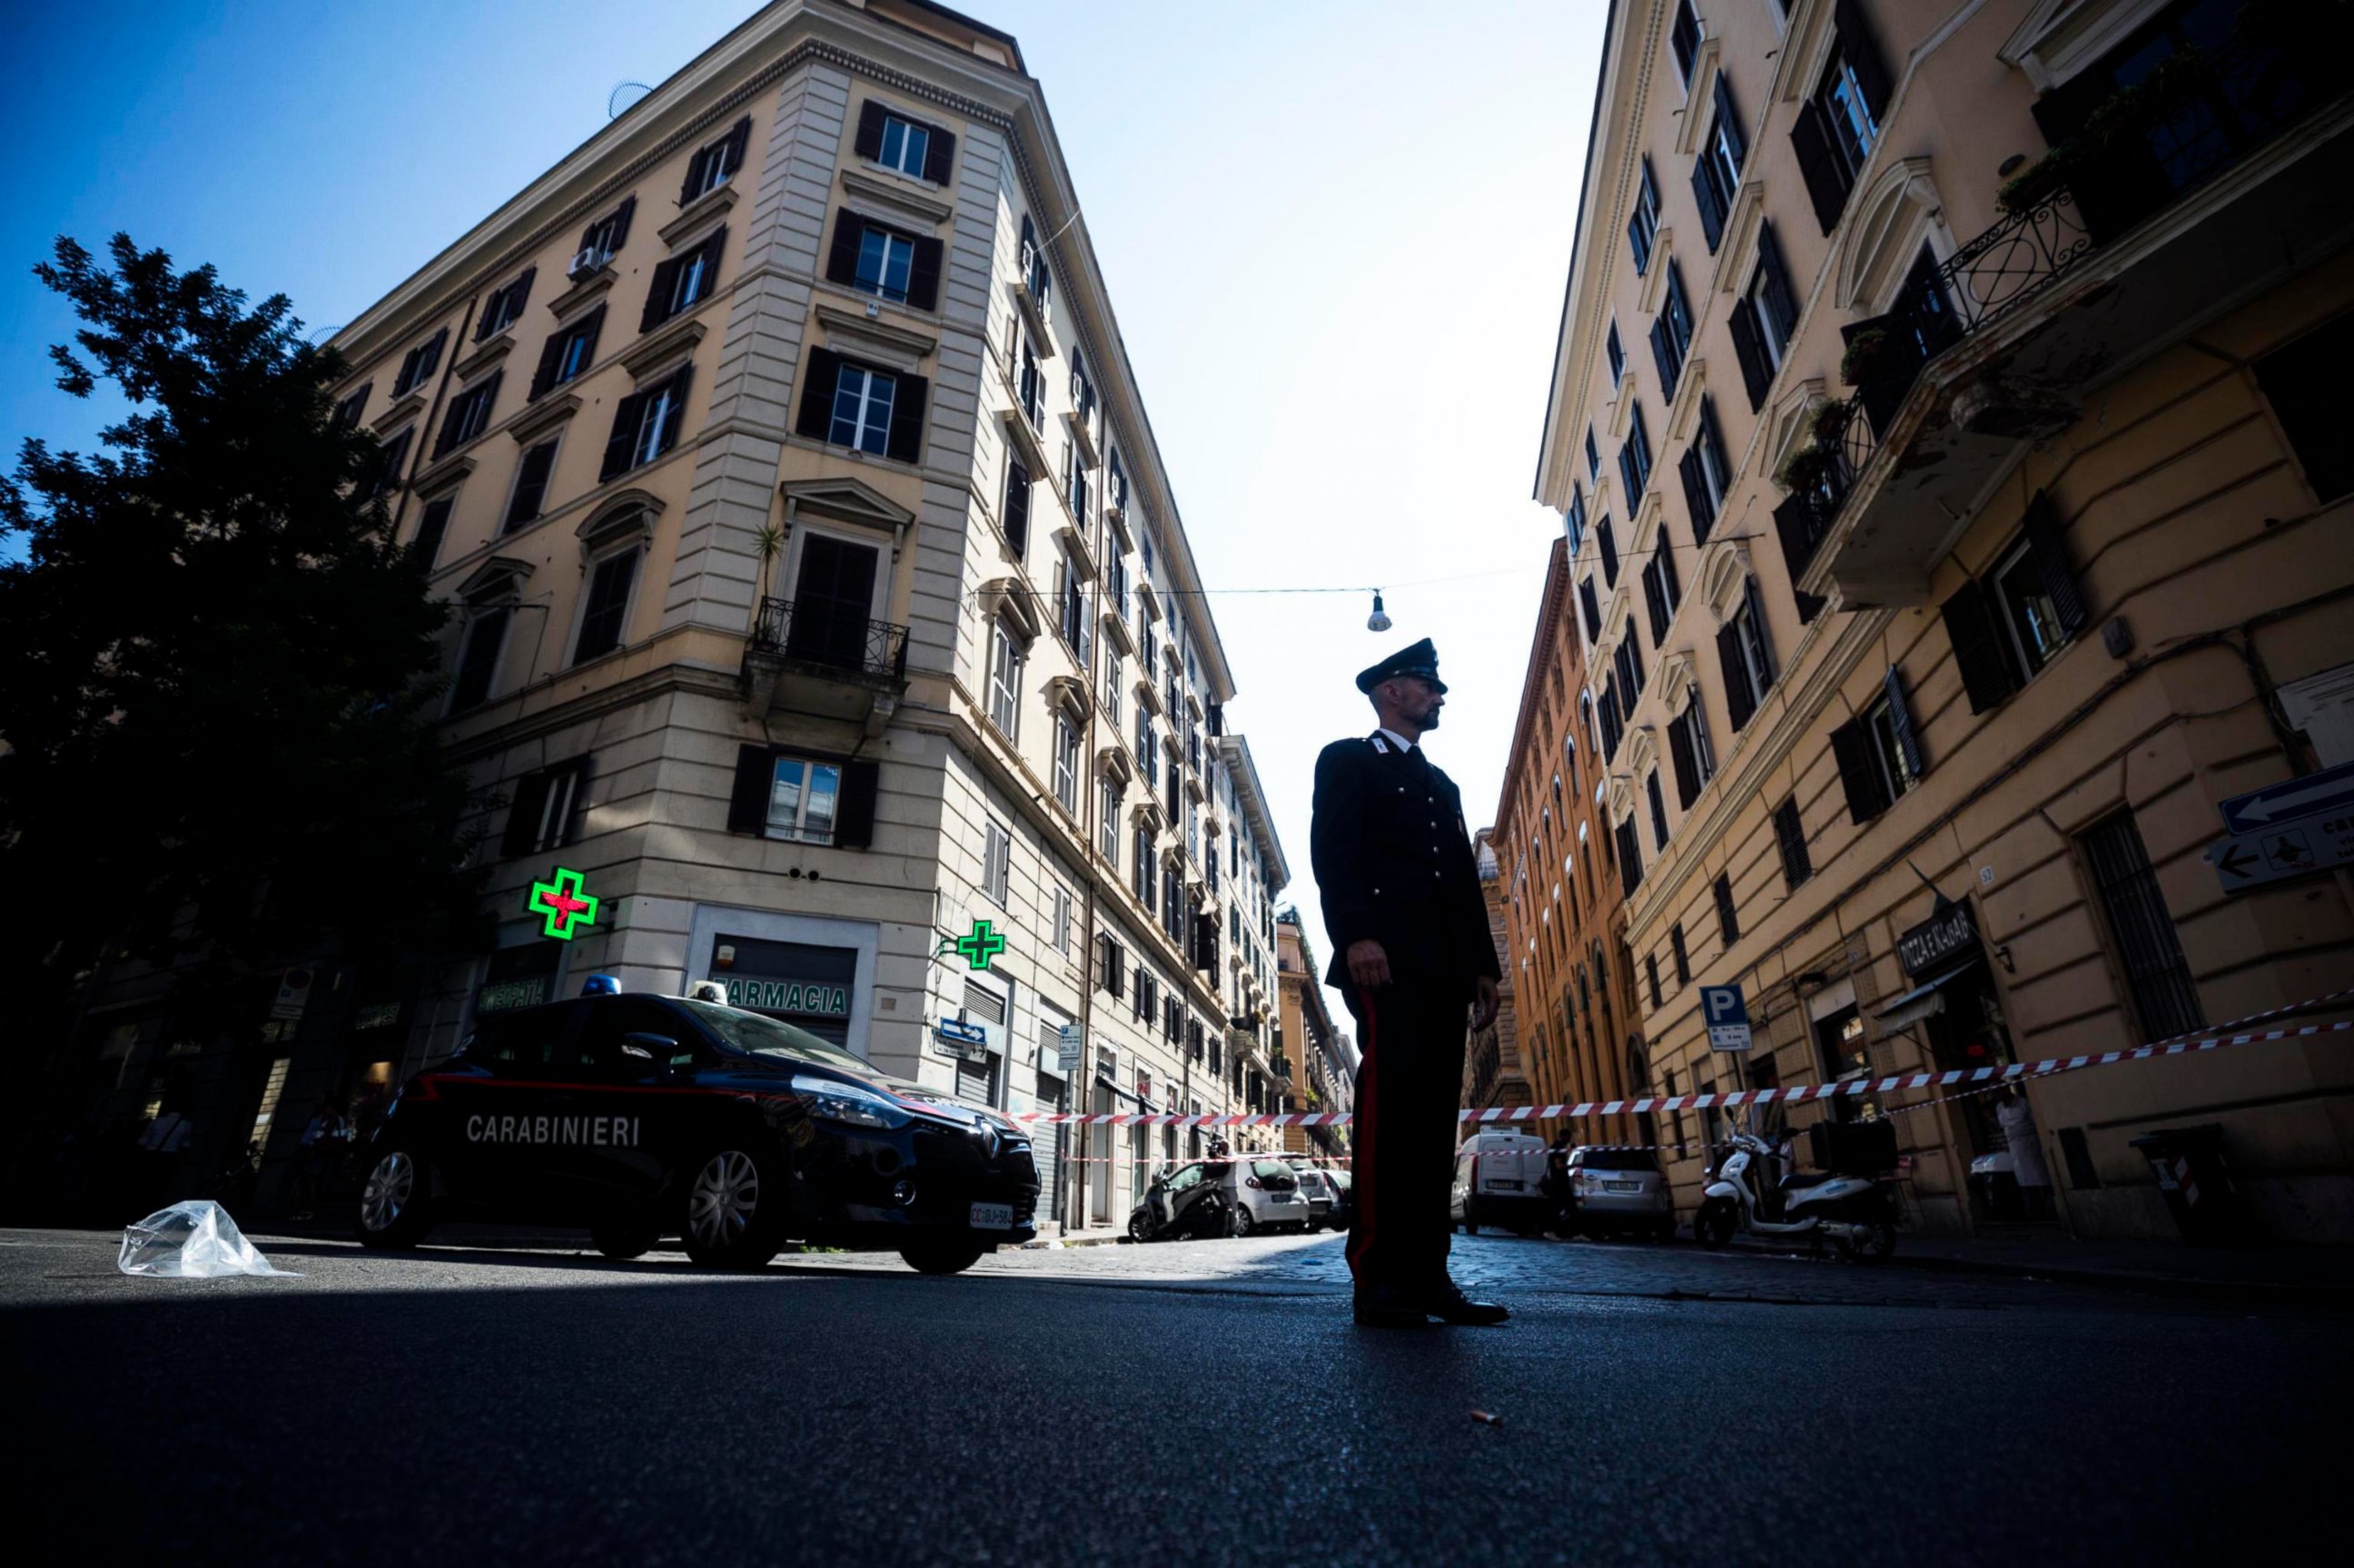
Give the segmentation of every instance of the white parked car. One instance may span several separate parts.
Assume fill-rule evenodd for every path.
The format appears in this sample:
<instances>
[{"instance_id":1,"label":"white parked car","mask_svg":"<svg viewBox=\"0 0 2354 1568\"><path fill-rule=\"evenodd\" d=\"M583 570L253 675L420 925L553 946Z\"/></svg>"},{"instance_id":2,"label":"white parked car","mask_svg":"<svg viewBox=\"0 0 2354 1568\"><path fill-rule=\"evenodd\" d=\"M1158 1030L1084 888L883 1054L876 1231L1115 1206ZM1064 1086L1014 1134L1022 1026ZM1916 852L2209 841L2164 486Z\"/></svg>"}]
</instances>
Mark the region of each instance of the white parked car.
<instances>
[{"instance_id":1,"label":"white parked car","mask_svg":"<svg viewBox=\"0 0 2354 1568\"><path fill-rule=\"evenodd\" d=\"M1476 1234L1483 1224L1532 1236L1539 1235L1553 1214L1553 1202L1542 1190L1549 1147L1542 1139L1517 1129L1480 1131L1468 1138L1458 1150L1450 1200L1450 1217L1468 1234Z\"/></svg>"},{"instance_id":2,"label":"white parked car","mask_svg":"<svg viewBox=\"0 0 2354 1568\"><path fill-rule=\"evenodd\" d=\"M1292 1168L1309 1208L1307 1227L1311 1234L1335 1223L1334 1213L1338 1198L1337 1189L1325 1173L1312 1165L1294 1164Z\"/></svg>"},{"instance_id":3,"label":"white parked car","mask_svg":"<svg viewBox=\"0 0 2354 1568\"><path fill-rule=\"evenodd\" d=\"M1237 1156L1230 1161L1223 1184L1235 1211L1235 1234L1244 1235L1268 1229L1309 1228L1310 1209L1293 1170L1284 1160L1269 1157Z\"/></svg>"}]
</instances>

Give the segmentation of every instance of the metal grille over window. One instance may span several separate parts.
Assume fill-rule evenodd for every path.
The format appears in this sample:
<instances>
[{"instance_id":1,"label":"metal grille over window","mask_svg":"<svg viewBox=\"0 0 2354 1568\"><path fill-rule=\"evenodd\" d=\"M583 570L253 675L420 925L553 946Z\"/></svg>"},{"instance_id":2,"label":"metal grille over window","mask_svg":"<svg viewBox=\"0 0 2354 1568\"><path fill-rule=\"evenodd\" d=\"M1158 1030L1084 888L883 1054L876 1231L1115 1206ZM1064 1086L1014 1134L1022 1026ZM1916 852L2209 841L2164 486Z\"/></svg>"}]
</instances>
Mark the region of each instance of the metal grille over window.
<instances>
[{"instance_id":1,"label":"metal grille over window","mask_svg":"<svg viewBox=\"0 0 2354 1568\"><path fill-rule=\"evenodd\" d=\"M2175 927L2132 812L2123 810L2095 825L2081 841L2125 973L2127 992L2148 1038L2161 1039L2193 1031L2204 1025L2203 1011Z\"/></svg>"}]
</instances>

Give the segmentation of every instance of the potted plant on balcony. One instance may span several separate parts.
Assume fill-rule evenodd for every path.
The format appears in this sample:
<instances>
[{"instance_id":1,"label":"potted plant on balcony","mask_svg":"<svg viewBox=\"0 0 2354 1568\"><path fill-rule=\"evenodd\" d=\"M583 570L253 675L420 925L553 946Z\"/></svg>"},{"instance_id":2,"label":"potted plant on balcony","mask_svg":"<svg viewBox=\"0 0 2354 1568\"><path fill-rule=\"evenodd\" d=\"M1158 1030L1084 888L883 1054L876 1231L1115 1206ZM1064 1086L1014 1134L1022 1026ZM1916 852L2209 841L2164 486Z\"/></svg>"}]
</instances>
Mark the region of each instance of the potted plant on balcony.
<instances>
[{"instance_id":1,"label":"potted plant on balcony","mask_svg":"<svg viewBox=\"0 0 2354 1568\"><path fill-rule=\"evenodd\" d=\"M1890 336L1884 329L1871 328L1857 333L1847 344L1839 369L1844 383L1851 387L1861 386L1873 378L1878 370L1887 363Z\"/></svg>"}]
</instances>

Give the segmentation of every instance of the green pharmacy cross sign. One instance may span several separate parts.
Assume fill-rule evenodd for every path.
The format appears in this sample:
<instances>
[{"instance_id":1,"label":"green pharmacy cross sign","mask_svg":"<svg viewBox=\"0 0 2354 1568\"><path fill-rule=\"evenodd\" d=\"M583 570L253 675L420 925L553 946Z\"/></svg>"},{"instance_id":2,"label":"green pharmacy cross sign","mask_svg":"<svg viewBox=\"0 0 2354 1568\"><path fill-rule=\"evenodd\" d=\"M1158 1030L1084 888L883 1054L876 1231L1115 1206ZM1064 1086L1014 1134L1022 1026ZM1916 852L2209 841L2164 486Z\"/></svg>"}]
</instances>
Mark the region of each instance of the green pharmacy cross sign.
<instances>
[{"instance_id":1,"label":"green pharmacy cross sign","mask_svg":"<svg viewBox=\"0 0 2354 1568\"><path fill-rule=\"evenodd\" d=\"M1007 942L1002 935L995 931L991 921L983 919L975 922L969 935L955 939L952 945L973 970L988 970L992 958L1007 949Z\"/></svg>"},{"instance_id":2,"label":"green pharmacy cross sign","mask_svg":"<svg viewBox=\"0 0 2354 1568\"><path fill-rule=\"evenodd\" d=\"M551 882L533 884L527 904L529 913L545 915L545 937L569 941L579 930L594 923L599 900L582 892L582 875L578 871L558 867Z\"/></svg>"}]
</instances>

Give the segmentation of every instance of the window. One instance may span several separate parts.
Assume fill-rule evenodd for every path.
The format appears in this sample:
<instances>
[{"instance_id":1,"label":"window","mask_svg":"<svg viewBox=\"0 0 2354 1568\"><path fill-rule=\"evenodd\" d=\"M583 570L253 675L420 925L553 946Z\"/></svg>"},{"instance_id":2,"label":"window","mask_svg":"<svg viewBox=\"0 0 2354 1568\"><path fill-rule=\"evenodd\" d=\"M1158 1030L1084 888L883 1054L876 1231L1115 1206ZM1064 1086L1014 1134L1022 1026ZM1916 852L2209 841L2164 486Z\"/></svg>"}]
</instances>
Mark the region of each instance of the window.
<instances>
[{"instance_id":1,"label":"window","mask_svg":"<svg viewBox=\"0 0 2354 1568\"><path fill-rule=\"evenodd\" d=\"M1600 634L1598 602L1593 578L1589 576L1580 579L1578 586L1578 597L1586 641L1590 644L1598 641Z\"/></svg>"},{"instance_id":2,"label":"window","mask_svg":"<svg viewBox=\"0 0 2354 1568\"><path fill-rule=\"evenodd\" d=\"M1628 231L1636 270L1638 275L1646 270L1656 238L1659 218L1659 198L1649 159L1646 155L1642 160L1639 183L1628 227Z\"/></svg>"},{"instance_id":3,"label":"window","mask_svg":"<svg viewBox=\"0 0 2354 1568\"><path fill-rule=\"evenodd\" d=\"M1099 844L1101 852L1116 874L1119 864L1119 842L1118 819L1122 792L1117 779L1105 779L1101 784L1099 808Z\"/></svg>"},{"instance_id":4,"label":"window","mask_svg":"<svg viewBox=\"0 0 2354 1568\"><path fill-rule=\"evenodd\" d=\"M1077 729L1067 714L1058 712L1056 715L1053 770L1053 785L1057 800L1068 810L1076 814L1078 809L1078 783L1080 742Z\"/></svg>"},{"instance_id":5,"label":"window","mask_svg":"<svg viewBox=\"0 0 2354 1568\"><path fill-rule=\"evenodd\" d=\"M2317 499L2325 504L2354 491L2354 447L2343 436L2354 424L2354 400L2342 370L2354 354L2354 315L2341 315L2330 323L2256 360L2255 376Z\"/></svg>"},{"instance_id":6,"label":"window","mask_svg":"<svg viewBox=\"0 0 2354 1568\"><path fill-rule=\"evenodd\" d=\"M1573 481L1571 502L1564 514L1564 531L1569 554L1574 559L1581 549L1585 525L1585 507L1582 492Z\"/></svg>"},{"instance_id":7,"label":"window","mask_svg":"<svg viewBox=\"0 0 2354 1568\"><path fill-rule=\"evenodd\" d=\"M914 259L914 241L880 228L865 228L860 244L853 285L865 292L897 302L907 302L909 279Z\"/></svg>"},{"instance_id":8,"label":"window","mask_svg":"<svg viewBox=\"0 0 2354 1568\"><path fill-rule=\"evenodd\" d=\"M1664 851L1670 836L1669 823L1658 771L1655 767L1646 775L1646 791L1651 823L1653 828L1656 849Z\"/></svg>"},{"instance_id":9,"label":"window","mask_svg":"<svg viewBox=\"0 0 2354 1568\"><path fill-rule=\"evenodd\" d=\"M429 572L435 565L454 505L455 495L451 493L435 497L425 504L411 546L411 553L424 569Z\"/></svg>"},{"instance_id":10,"label":"window","mask_svg":"<svg viewBox=\"0 0 2354 1568\"><path fill-rule=\"evenodd\" d=\"M1123 662L1116 650L1108 646L1104 649L1102 691L1102 701L1107 713L1111 715L1115 725L1122 688Z\"/></svg>"},{"instance_id":11,"label":"window","mask_svg":"<svg viewBox=\"0 0 2354 1568\"><path fill-rule=\"evenodd\" d=\"M527 267L520 276L504 287L490 293L484 300L474 339L481 342L505 331L520 319L527 303L530 290L535 275L535 267Z\"/></svg>"},{"instance_id":12,"label":"window","mask_svg":"<svg viewBox=\"0 0 2354 1568\"><path fill-rule=\"evenodd\" d=\"M928 389L924 378L875 368L846 359L828 349L812 349L796 422L796 432L806 438L909 462L918 461Z\"/></svg>"},{"instance_id":13,"label":"window","mask_svg":"<svg viewBox=\"0 0 2354 1568\"><path fill-rule=\"evenodd\" d=\"M1598 450L1593 429L1590 425L1585 438L1585 452L1590 482L1599 482L1599 461Z\"/></svg>"},{"instance_id":14,"label":"window","mask_svg":"<svg viewBox=\"0 0 2354 1568\"><path fill-rule=\"evenodd\" d=\"M1663 651L1669 628L1680 602L1680 583L1674 564L1673 543L1663 520L1656 534L1653 547L1641 575L1654 648Z\"/></svg>"},{"instance_id":15,"label":"window","mask_svg":"<svg viewBox=\"0 0 2354 1568\"><path fill-rule=\"evenodd\" d=\"M598 561L591 573L573 660L577 665L619 648L623 641L626 613L640 553L636 545Z\"/></svg>"},{"instance_id":16,"label":"window","mask_svg":"<svg viewBox=\"0 0 2354 1568\"><path fill-rule=\"evenodd\" d=\"M415 434L416 426L412 424L404 428L392 438L380 443L376 471L368 482L367 494L373 498L399 484L410 443Z\"/></svg>"},{"instance_id":17,"label":"window","mask_svg":"<svg viewBox=\"0 0 2354 1568\"><path fill-rule=\"evenodd\" d=\"M2081 839L2080 844L2100 899L2124 974L2126 992L2148 1041L2165 1040L2202 1027L2204 1021L2201 1005L2172 920L2133 814L2127 810L2103 820Z\"/></svg>"},{"instance_id":18,"label":"window","mask_svg":"<svg viewBox=\"0 0 2354 1568\"><path fill-rule=\"evenodd\" d=\"M1728 874L1720 874L1714 881L1713 893L1723 948L1729 951L1739 940L1740 931L1737 913Z\"/></svg>"},{"instance_id":19,"label":"window","mask_svg":"<svg viewBox=\"0 0 2354 1568\"><path fill-rule=\"evenodd\" d=\"M1001 619L993 622L988 697L990 717L1009 741L1017 738L1024 648L1007 622Z\"/></svg>"},{"instance_id":20,"label":"window","mask_svg":"<svg viewBox=\"0 0 2354 1568\"><path fill-rule=\"evenodd\" d=\"M918 178L924 177L930 136L928 129L887 113L884 118L882 143L878 159L885 166Z\"/></svg>"},{"instance_id":21,"label":"window","mask_svg":"<svg viewBox=\"0 0 2354 1568\"><path fill-rule=\"evenodd\" d=\"M1064 445L1065 487L1072 514L1085 528L1090 517L1088 471L1083 455L1074 442L1066 440Z\"/></svg>"},{"instance_id":22,"label":"window","mask_svg":"<svg viewBox=\"0 0 2354 1568\"><path fill-rule=\"evenodd\" d=\"M726 184L741 166L748 143L751 123L748 116L738 120L726 135L699 148L691 160L677 204L682 207Z\"/></svg>"},{"instance_id":23,"label":"window","mask_svg":"<svg viewBox=\"0 0 2354 1568\"><path fill-rule=\"evenodd\" d=\"M1670 261L1659 314L1653 323L1649 337L1660 379L1663 397L1672 401L1692 339L1693 328L1687 300L1681 285L1680 267ZM1638 490L1630 490L1630 501ZM1644 466L1648 472L1648 453ZM1639 405L1634 412L1639 417Z\"/></svg>"},{"instance_id":24,"label":"window","mask_svg":"<svg viewBox=\"0 0 2354 1568\"><path fill-rule=\"evenodd\" d=\"M683 366L670 376L620 400L600 471L599 482L651 462L672 450L677 442L693 367Z\"/></svg>"},{"instance_id":25,"label":"window","mask_svg":"<svg viewBox=\"0 0 2354 1568\"><path fill-rule=\"evenodd\" d=\"M1776 677L1762 604L1754 577L1745 579L1742 602L1718 633L1719 660L1726 688L1729 722L1736 732L1744 727Z\"/></svg>"},{"instance_id":26,"label":"window","mask_svg":"<svg viewBox=\"0 0 2354 1568\"><path fill-rule=\"evenodd\" d=\"M1656 953L1647 953L1645 959L1650 1001L1655 1012L1663 1007L1659 969Z\"/></svg>"},{"instance_id":27,"label":"window","mask_svg":"<svg viewBox=\"0 0 2354 1568\"><path fill-rule=\"evenodd\" d=\"M655 266L641 323L641 332L649 332L709 297L715 286L727 230L722 226L691 249L667 259Z\"/></svg>"},{"instance_id":28,"label":"window","mask_svg":"<svg viewBox=\"0 0 2354 1568\"><path fill-rule=\"evenodd\" d=\"M1732 313L1731 334L1753 413L1760 408L1783 362L1796 324L1796 311L1786 270L1771 222L1762 222L1759 228L1758 257Z\"/></svg>"},{"instance_id":29,"label":"window","mask_svg":"<svg viewBox=\"0 0 2354 1568\"><path fill-rule=\"evenodd\" d=\"M844 363L838 370L833 412L827 438L831 443L878 453L885 450L897 378L888 374Z\"/></svg>"},{"instance_id":30,"label":"window","mask_svg":"<svg viewBox=\"0 0 2354 1568\"><path fill-rule=\"evenodd\" d=\"M1606 354L1609 368L1611 383L1614 390L1622 379L1624 367L1624 355L1615 318L1609 325L1606 340Z\"/></svg>"},{"instance_id":31,"label":"window","mask_svg":"<svg viewBox=\"0 0 2354 1568\"><path fill-rule=\"evenodd\" d=\"M1073 924L1073 898L1068 889L1057 884L1054 888L1052 902L1052 927L1054 946L1056 952L1066 956L1069 955Z\"/></svg>"},{"instance_id":32,"label":"window","mask_svg":"<svg viewBox=\"0 0 2354 1568\"><path fill-rule=\"evenodd\" d=\"M503 374L495 372L483 380L466 388L451 398L433 455L436 461L482 434L489 425Z\"/></svg>"},{"instance_id":33,"label":"window","mask_svg":"<svg viewBox=\"0 0 2354 1568\"><path fill-rule=\"evenodd\" d=\"M1690 0L1679 0L1670 36L1670 48L1681 77L1686 85L1690 84L1702 35Z\"/></svg>"},{"instance_id":34,"label":"window","mask_svg":"<svg viewBox=\"0 0 2354 1568\"><path fill-rule=\"evenodd\" d=\"M1653 461L1646 424L1639 403L1630 408L1628 439L1620 449L1619 459L1620 472L1627 488L1627 503L1630 510L1638 504L1648 484Z\"/></svg>"},{"instance_id":35,"label":"window","mask_svg":"<svg viewBox=\"0 0 2354 1568\"><path fill-rule=\"evenodd\" d=\"M449 711L455 715L480 705L488 697L494 678L512 608L502 605L477 610L467 625L451 690Z\"/></svg>"},{"instance_id":36,"label":"window","mask_svg":"<svg viewBox=\"0 0 2354 1568\"><path fill-rule=\"evenodd\" d=\"M583 234L579 249L569 268L570 276L579 277L603 267L625 245L633 214L635 199L633 196L624 199L615 211L589 225Z\"/></svg>"},{"instance_id":37,"label":"window","mask_svg":"<svg viewBox=\"0 0 2354 1568\"><path fill-rule=\"evenodd\" d=\"M1606 515L1596 524L1596 537L1600 556L1606 589L1615 589L1619 566L1618 556L1615 542L1615 532L1609 518ZM1598 624L1594 634L1599 637Z\"/></svg>"},{"instance_id":38,"label":"window","mask_svg":"<svg viewBox=\"0 0 2354 1568\"><path fill-rule=\"evenodd\" d=\"M1681 806L1688 811L1712 776L1715 763L1708 742L1706 724L1697 688L1690 690L1685 710L1671 719L1667 727L1668 745Z\"/></svg>"},{"instance_id":39,"label":"window","mask_svg":"<svg viewBox=\"0 0 2354 1568\"><path fill-rule=\"evenodd\" d=\"M1692 175L1692 185L1709 251L1716 251L1734 207L1745 153L1745 142L1724 71L1721 68L1714 79L1713 97L1714 112L1708 131L1702 139Z\"/></svg>"},{"instance_id":40,"label":"window","mask_svg":"<svg viewBox=\"0 0 2354 1568\"><path fill-rule=\"evenodd\" d=\"M558 442L552 438L526 449L518 463L515 482L503 522L503 531L510 531L536 519L542 512Z\"/></svg>"},{"instance_id":41,"label":"window","mask_svg":"<svg viewBox=\"0 0 2354 1568\"><path fill-rule=\"evenodd\" d=\"M571 382L586 372L594 362L596 349L606 311L602 303L568 324L561 327L546 341L530 388L530 398L535 399L556 387Z\"/></svg>"},{"instance_id":42,"label":"window","mask_svg":"<svg viewBox=\"0 0 2354 1568\"><path fill-rule=\"evenodd\" d=\"M1020 342L1018 378L1016 390L1019 406L1034 429L1041 428L1044 422L1043 392L1044 379L1039 368L1033 345L1025 333Z\"/></svg>"},{"instance_id":43,"label":"window","mask_svg":"<svg viewBox=\"0 0 2354 1568\"><path fill-rule=\"evenodd\" d=\"M2039 492L2028 504L2020 540L1999 558L1986 580L1967 582L1940 607L1974 714L1988 711L2042 669L2089 619L2089 609L2069 557L2056 513L2046 493Z\"/></svg>"},{"instance_id":44,"label":"window","mask_svg":"<svg viewBox=\"0 0 2354 1568\"><path fill-rule=\"evenodd\" d=\"M1034 480L1023 461L1013 453L1009 443L1002 518L1007 545L1018 560L1026 556L1027 533Z\"/></svg>"},{"instance_id":45,"label":"window","mask_svg":"<svg viewBox=\"0 0 2354 1568\"><path fill-rule=\"evenodd\" d=\"M586 795L590 759L582 758L524 776L516 781L508 821L500 849L504 858L516 858L564 846L575 841Z\"/></svg>"},{"instance_id":46,"label":"window","mask_svg":"<svg viewBox=\"0 0 2354 1568\"><path fill-rule=\"evenodd\" d=\"M1898 669L1891 665L1884 677L1882 693L1861 715L1833 730L1830 739L1852 820L1861 826L1880 814L1897 798L1918 782L1924 771L1922 755Z\"/></svg>"},{"instance_id":47,"label":"window","mask_svg":"<svg viewBox=\"0 0 2354 1568\"><path fill-rule=\"evenodd\" d=\"M1893 83L1859 6L1843 3L1833 10L1834 40L1821 77L1811 93L1801 103L1789 135L1821 229L1828 236L1837 225L1848 197L1876 142Z\"/></svg>"},{"instance_id":48,"label":"window","mask_svg":"<svg viewBox=\"0 0 2354 1568\"><path fill-rule=\"evenodd\" d=\"M1131 887L1138 901L1149 914L1152 904L1155 874L1154 864L1154 832L1146 821L1140 820L1134 829L1134 837Z\"/></svg>"},{"instance_id":49,"label":"window","mask_svg":"<svg viewBox=\"0 0 2354 1568\"><path fill-rule=\"evenodd\" d=\"M1631 898L1640 885L1644 874L1635 824L1632 816L1617 823L1614 831L1618 868L1621 876L1623 895Z\"/></svg>"},{"instance_id":50,"label":"window","mask_svg":"<svg viewBox=\"0 0 2354 1568\"><path fill-rule=\"evenodd\" d=\"M444 326L425 342L410 349L405 356L392 389L392 397L397 399L421 385L438 367L448 336L448 329Z\"/></svg>"},{"instance_id":51,"label":"window","mask_svg":"<svg viewBox=\"0 0 2354 1568\"><path fill-rule=\"evenodd\" d=\"M1696 543L1705 543L1722 506L1730 481L1730 471L1710 399L1703 397L1692 440L1678 465Z\"/></svg>"},{"instance_id":52,"label":"window","mask_svg":"<svg viewBox=\"0 0 2354 1568\"><path fill-rule=\"evenodd\" d=\"M985 821L981 892L1001 907L1010 907L1010 870L1011 841L1008 830L992 819Z\"/></svg>"},{"instance_id":53,"label":"window","mask_svg":"<svg viewBox=\"0 0 2354 1568\"><path fill-rule=\"evenodd\" d=\"M1670 943L1676 980L1680 986L1688 985L1691 978L1686 941L1682 926L1680 921L1671 927Z\"/></svg>"},{"instance_id":54,"label":"window","mask_svg":"<svg viewBox=\"0 0 2354 1568\"><path fill-rule=\"evenodd\" d=\"M359 425L373 383L365 385L340 401L332 418L334 427L340 429L355 429Z\"/></svg>"},{"instance_id":55,"label":"window","mask_svg":"<svg viewBox=\"0 0 2354 1568\"><path fill-rule=\"evenodd\" d=\"M1787 887L1793 892L1811 876L1812 871L1806 835L1797 801L1794 798L1782 802L1772 813Z\"/></svg>"},{"instance_id":56,"label":"window","mask_svg":"<svg viewBox=\"0 0 2354 1568\"><path fill-rule=\"evenodd\" d=\"M1623 713L1630 718L1635 705L1640 695L1646 674L1640 655L1638 643L1630 625L1614 652L1613 664Z\"/></svg>"},{"instance_id":57,"label":"window","mask_svg":"<svg viewBox=\"0 0 2354 1568\"><path fill-rule=\"evenodd\" d=\"M1125 980L1124 948L1108 931L1097 935L1097 981L1098 988L1117 998L1123 992Z\"/></svg>"}]
</instances>

